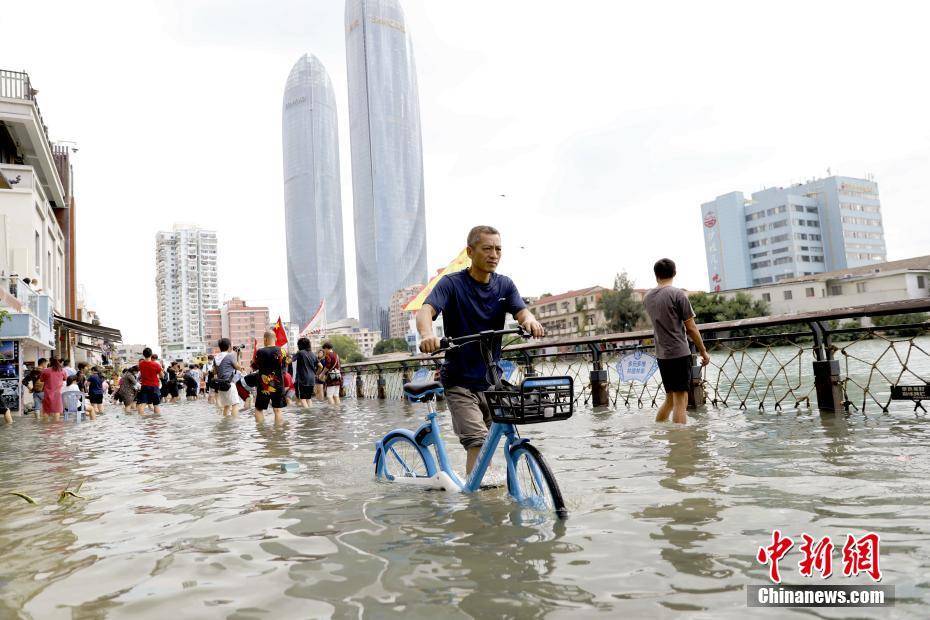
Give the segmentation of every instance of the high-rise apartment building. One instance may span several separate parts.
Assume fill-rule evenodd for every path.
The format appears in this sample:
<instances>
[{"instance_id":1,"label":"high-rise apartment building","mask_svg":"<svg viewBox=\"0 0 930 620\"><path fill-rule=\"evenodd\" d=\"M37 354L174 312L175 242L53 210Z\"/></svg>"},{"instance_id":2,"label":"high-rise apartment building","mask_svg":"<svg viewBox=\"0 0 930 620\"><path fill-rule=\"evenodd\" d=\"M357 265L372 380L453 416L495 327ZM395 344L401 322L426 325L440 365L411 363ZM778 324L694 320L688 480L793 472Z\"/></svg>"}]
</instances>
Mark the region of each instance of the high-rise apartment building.
<instances>
[{"instance_id":1,"label":"high-rise apartment building","mask_svg":"<svg viewBox=\"0 0 930 620\"><path fill-rule=\"evenodd\" d=\"M185 359L206 352L205 331L206 311L219 308L217 273L217 239L215 231L175 225L173 231L156 233L156 282L158 309L159 343L165 359L180 358Z\"/></svg>"},{"instance_id":2,"label":"high-rise apartment building","mask_svg":"<svg viewBox=\"0 0 930 620\"><path fill-rule=\"evenodd\" d=\"M304 327L324 298L330 316L334 319L346 318L346 298L338 137L336 104L330 79L323 65L313 55L304 55L295 63L286 82L282 110L282 131L284 172L285 220L288 266L289 307L291 320Z\"/></svg>"},{"instance_id":3,"label":"high-rise apartment building","mask_svg":"<svg viewBox=\"0 0 930 620\"><path fill-rule=\"evenodd\" d=\"M412 312L404 312L403 307L415 296L422 290L424 285L420 284L416 284L396 291L391 297L389 304L389 319L390 331L387 337L405 339L409 326L409 316Z\"/></svg>"},{"instance_id":4,"label":"high-rise apartment building","mask_svg":"<svg viewBox=\"0 0 930 620\"><path fill-rule=\"evenodd\" d=\"M397 0L347 0L345 14L355 240L360 321L362 325L389 334L389 304L392 293L402 288L427 281L424 189L419 105L412 44L406 28L403 10Z\"/></svg>"},{"instance_id":5,"label":"high-rise apartment building","mask_svg":"<svg viewBox=\"0 0 930 620\"><path fill-rule=\"evenodd\" d=\"M701 206L710 291L717 291L761 285L803 276L884 262L887 257L877 184L869 179L833 176L801 183L787 188L777 187L754 193L748 201L741 192L731 192Z\"/></svg>"}]
</instances>

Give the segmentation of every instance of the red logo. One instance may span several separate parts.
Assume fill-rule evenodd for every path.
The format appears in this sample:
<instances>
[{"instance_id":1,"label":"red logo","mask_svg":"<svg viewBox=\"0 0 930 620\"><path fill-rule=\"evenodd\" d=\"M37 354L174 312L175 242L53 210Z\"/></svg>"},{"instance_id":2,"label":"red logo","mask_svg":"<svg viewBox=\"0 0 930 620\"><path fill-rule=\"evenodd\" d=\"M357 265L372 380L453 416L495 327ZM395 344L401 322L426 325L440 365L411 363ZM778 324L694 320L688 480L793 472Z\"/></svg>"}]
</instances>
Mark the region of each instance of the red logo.
<instances>
[{"instance_id":1,"label":"red logo","mask_svg":"<svg viewBox=\"0 0 930 620\"><path fill-rule=\"evenodd\" d=\"M843 576L852 577L864 573L871 577L873 581L881 581L882 575L879 565L880 541L878 534L868 533L858 538L848 533L842 550ZM821 578L829 578L833 572L833 555L835 547L829 535L817 540L803 532L802 536L803 542L799 548L803 558L798 562L800 576L812 577L816 571ZM778 564L794 546L794 541L776 529L772 534L772 541L770 545L758 548L756 556L757 562L768 567L770 580L774 583L781 583L781 577Z\"/></svg>"},{"instance_id":2,"label":"red logo","mask_svg":"<svg viewBox=\"0 0 930 620\"><path fill-rule=\"evenodd\" d=\"M705 227L709 228L713 228L717 223L717 218L715 213L711 211L706 214L704 218L704 223Z\"/></svg>"}]
</instances>

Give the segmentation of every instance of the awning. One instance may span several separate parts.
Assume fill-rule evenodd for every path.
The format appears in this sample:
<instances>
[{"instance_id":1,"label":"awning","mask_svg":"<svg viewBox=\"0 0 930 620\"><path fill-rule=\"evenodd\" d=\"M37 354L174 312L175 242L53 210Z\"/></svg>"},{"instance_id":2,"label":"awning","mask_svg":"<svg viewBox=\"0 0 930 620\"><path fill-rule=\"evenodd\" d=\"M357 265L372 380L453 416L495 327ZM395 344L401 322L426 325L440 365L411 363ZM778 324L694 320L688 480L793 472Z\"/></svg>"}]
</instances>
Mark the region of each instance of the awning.
<instances>
[{"instance_id":1,"label":"awning","mask_svg":"<svg viewBox=\"0 0 930 620\"><path fill-rule=\"evenodd\" d=\"M106 353L102 348L94 345L90 344L83 343L79 341L73 345L77 348L93 352Z\"/></svg>"},{"instance_id":2,"label":"awning","mask_svg":"<svg viewBox=\"0 0 930 620\"><path fill-rule=\"evenodd\" d=\"M83 322L68 318L55 314L54 318L56 326L61 326L71 331L106 340L110 342L121 342L122 337L120 330L103 326Z\"/></svg>"}]
</instances>

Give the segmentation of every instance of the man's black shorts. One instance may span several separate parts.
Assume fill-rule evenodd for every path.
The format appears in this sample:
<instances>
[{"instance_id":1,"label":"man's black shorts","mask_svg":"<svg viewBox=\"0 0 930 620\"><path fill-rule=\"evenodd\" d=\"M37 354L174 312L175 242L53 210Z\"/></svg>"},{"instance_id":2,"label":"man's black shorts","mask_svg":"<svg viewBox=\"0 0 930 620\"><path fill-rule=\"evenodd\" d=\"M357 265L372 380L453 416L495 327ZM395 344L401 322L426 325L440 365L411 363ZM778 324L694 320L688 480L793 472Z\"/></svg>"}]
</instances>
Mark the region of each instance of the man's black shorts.
<instances>
[{"instance_id":1,"label":"man's black shorts","mask_svg":"<svg viewBox=\"0 0 930 620\"><path fill-rule=\"evenodd\" d=\"M256 395L255 408L256 410L261 411L267 410L270 402L271 407L280 409L286 406L285 394L279 390L271 394L264 393L259 389Z\"/></svg>"},{"instance_id":2,"label":"man's black shorts","mask_svg":"<svg viewBox=\"0 0 930 620\"><path fill-rule=\"evenodd\" d=\"M96 405L101 405L103 402L103 394L96 395L91 393L89 396L89 403Z\"/></svg>"},{"instance_id":3,"label":"man's black shorts","mask_svg":"<svg viewBox=\"0 0 930 620\"><path fill-rule=\"evenodd\" d=\"M314 385L305 385L297 384L296 389L297 399L306 399L308 400L312 398L314 394Z\"/></svg>"},{"instance_id":4,"label":"man's black shorts","mask_svg":"<svg viewBox=\"0 0 930 620\"><path fill-rule=\"evenodd\" d=\"M664 387L667 393L674 392L684 392L689 390L690 386L692 359L690 354L682 357L667 359L658 359L658 366Z\"/></svg>"},{"instance_id":5,"label":"man's black shorts","mask_svg":"<svg viewBox=\"0 0 930 620\"><path fill-rule=\"evenodd\" d=\"M159 387L149 386L142 386L136 397L136 403L144 405L145 404L160 405L161 395Z\"/></svg>"}]
</instances>

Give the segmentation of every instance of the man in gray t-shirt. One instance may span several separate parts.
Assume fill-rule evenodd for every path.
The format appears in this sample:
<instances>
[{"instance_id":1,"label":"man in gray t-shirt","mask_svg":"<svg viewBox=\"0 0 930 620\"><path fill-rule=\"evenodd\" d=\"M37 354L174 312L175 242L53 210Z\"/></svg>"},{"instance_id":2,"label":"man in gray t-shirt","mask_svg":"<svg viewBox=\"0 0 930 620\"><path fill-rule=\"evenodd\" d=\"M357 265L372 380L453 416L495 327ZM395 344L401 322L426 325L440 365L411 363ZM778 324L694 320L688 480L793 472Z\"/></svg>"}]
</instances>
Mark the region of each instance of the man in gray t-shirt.
<instances>
[{"instance_id":1,"label":"man in gray t-shirt","mask_svg":"<svg viewBox=\"0 0 930 620\"><path fill-rule=\"evenodd\" d=\"M692 364L690 347L688 341L689 335L702 357L702 365L707 365L710 359L694 320L695 314L685 292L671 285L676 272L675 263L669 259L661 259L655 263L654 270L658 286L645 294L643 302L654 328L656 353L660 373L667 395L657 414L656 421L663 422L673 413L673 422L685 423Z\"/></svg>"}]
</instances>

